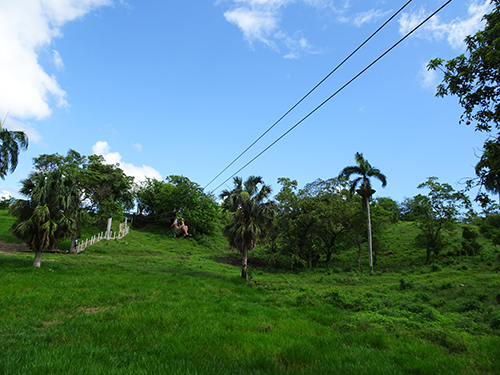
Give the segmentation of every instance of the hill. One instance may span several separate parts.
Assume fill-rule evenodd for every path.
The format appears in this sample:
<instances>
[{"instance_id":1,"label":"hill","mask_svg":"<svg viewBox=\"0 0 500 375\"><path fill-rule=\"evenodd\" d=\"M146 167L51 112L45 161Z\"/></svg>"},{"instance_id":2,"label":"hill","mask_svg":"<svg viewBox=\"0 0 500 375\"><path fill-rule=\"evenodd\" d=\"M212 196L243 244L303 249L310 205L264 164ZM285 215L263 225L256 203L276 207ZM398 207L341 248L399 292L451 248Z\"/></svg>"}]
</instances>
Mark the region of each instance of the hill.
<instances>
[{"instance_id":1,"label":"hill","mask_svg":"<svg viewBox=\"0 0 500 375\"><path fill-rule=\"evenodd\" d=\"M241 271L229 261L237 255L227 250L223 239L216 237L200 239L176 239L159 231L155 233L133 230L121 240L103 241L76 255L49 253L44 255L41 269L32 268L33 254L21 252L0 252L0 373L11 374L153 374L496 374L500 366L500 282L498 255L492 247L482 257L444 258L440 264L422 266L423 250L412 245L411 224L402 223L390 228L382 238L374 274L363 273L355 268L355 252L338 255L334 266L311 271L252 268L247 284L239 277Z\"/></svg>"}]
</instances>

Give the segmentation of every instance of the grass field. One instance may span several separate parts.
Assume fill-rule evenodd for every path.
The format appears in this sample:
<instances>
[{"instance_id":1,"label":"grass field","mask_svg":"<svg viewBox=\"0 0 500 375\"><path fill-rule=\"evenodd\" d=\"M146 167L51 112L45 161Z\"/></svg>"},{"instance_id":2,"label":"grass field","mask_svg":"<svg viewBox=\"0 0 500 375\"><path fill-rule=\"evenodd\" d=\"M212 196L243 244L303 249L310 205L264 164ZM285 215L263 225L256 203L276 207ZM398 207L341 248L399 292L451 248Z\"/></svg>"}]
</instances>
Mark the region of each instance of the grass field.
<instances>
[{"instance_id":1,"label":"grass field","mask_svg":"<svg viewBox=\"0 0 500 375\"><path fill-rule=\"evenodd\" d=\"M362 273L355 268L356 257L348 254L337 257L337 266L310 271L288 271L259 268L250 270L250 280L245 283L240 277L240 269L225 262L236 254L226 250L222 239L177 239L161 234L133 231L121 240L103 241L76 255L45 253L40 270L32 267L33 253L0 253L0 374L434 374L500 374L500 281L498 255L492 247L483 257L446 260L430 267L422 266L423 250L417 255L405 234L394 229L384 238L383 249L374 274Z\"/></svg>"}]
</instances>

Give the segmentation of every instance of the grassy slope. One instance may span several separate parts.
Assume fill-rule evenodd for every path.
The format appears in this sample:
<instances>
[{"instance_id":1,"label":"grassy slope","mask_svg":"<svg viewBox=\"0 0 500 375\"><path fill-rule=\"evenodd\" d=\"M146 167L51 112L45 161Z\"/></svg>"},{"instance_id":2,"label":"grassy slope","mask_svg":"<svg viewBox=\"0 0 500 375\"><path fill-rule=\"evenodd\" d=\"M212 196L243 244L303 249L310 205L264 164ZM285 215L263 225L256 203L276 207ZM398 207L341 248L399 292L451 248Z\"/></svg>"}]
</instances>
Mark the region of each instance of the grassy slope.
<instances>
[{"instance_id":1,"label":"grassy slope","mask_svg":"<svg viewBox=\"0 0 500 375\"><path fill-rule=\"evenodd\" d=\"M276 272L252 269L250 283L241 282L239 268L215 261L222 255L220 239L204 240L205 247L190 239L175 239L162 235L133 231L123 240L98 243L78 255L44 254L41 269L31 268L33 255L24 253L0 254L0 373L17 374L124 374L272 374L477 374L498 373L500 354L500 279L494 249L487 249L486 259L470 258L444 264L440 272L430 272L430 268L416 265L424 250L415 250L404 224L398 229L394 226L385 237L377 272L373 275L324 269L313 272ZM405 272L394 272L400 262Z\"/></svg>"}]
</instances>

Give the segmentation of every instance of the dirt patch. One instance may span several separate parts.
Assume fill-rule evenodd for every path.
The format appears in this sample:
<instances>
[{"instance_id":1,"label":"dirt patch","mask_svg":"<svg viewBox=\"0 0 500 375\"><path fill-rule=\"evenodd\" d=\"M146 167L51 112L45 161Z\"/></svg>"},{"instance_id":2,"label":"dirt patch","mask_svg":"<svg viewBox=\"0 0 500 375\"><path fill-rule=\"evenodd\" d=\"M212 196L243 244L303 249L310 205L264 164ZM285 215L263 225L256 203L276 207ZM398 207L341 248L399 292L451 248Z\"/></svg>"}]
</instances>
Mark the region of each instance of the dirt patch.
<instances>
[{"instance_id":1,"label":"dirt patch","mask_svg":"<svg viewBox=\"0 0 500 375\"><path fill-rule=\"evenodd\" d=\"M241 267L242 260L240 257L234 256L223 256L215 259L218 263L222 263L231 265L239 267ZM269 265L268 264L267 262L259 258L250 257L252 258L248 258L248 266L254 268L265 268Z\"/></svg>"},{"instance_id":2,"label":"dirt patch","mask_svg":"<svg viewBox=\"0 0 500 375\"><path fill-rule=\"evenodd\" d=\"M28 246L24 243L16 244L18 243L9 243L1 242L0 240L0 252L29 252L31 251Z\"/></svg>"},{"instance_id":3,"label":"dirt patch","mask_svg":"<svg viewBox=\"0 0 500 375\"><path fill-rule=\"evenodd\" d=\"M85 308L84 311L85 314L92 314L105 311L109 309L109 307L87 307L89 308Z\"/></svg>"}]
</instances>

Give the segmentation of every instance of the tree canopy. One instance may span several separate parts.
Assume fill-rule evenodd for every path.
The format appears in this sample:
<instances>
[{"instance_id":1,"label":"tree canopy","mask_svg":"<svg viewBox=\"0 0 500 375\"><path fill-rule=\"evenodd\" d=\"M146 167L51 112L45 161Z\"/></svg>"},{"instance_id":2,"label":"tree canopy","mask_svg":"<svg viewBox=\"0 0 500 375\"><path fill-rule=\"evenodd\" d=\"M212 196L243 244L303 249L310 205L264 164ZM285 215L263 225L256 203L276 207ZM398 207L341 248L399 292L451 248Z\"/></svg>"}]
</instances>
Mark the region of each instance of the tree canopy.
<instances>
[{"instance_id":1,"label":"tree canopy","mask_svg":"<svg viewBox=\"0 0 500 375\"><path fill-rule=\"evenodd\" d=\"M136 195L139 210L148 215L150 222L167 222L169 225L177 216L181 216L189 226L191 232L198 233L211 234L215 229L220 210L213 196L204 193L200 185L183 176L170 175L163 181L159 181L155 179L148 179L139 186Z\"/></svg>"},{"instance_id":2,"label":"tree canopy","mask_svg":"<svg viewBox=\"0 0 500 375\"><path fill-rule=\"evenodd\" d=\"M485 141L483 154L475 169L479 182L469 181L469 186L482 185L489 192L498 194L500 199L500 165L498 161L500 146L499 132L500 128L500 0L492 0L493 10L484 16L486 23L484 29L465 38L466 47L466 53L447 61L437 57L428 64L429 69L441 69L444 73L443 80L437 88L437 96L456 95L464 111L459 122L465 121L468 125L475 121L475 130L491 133L493 138ZM484 206L491 202L486 195L480 192L476 199Z\"/></svg>"},{"instance_id":3,"label":"tree canopy","mask_svg":"<svg viewBox=\"0 0 500 375\"><path fill-rule=\"evenodd\" d=\"M370 212L370 198L376 192L372 188L370 178L376 178L382 183L382 187L385 187L387 183L387 178L378 168L372 167L370 163L365 159L361 153L357 152L355 155L356 165L346 167L340 172L339 177L345 177L349 178L353 175L360 175L352 181L350 189L351 196L355 192L362 197L363 206L367 212L367 227L369 250L369 262L370 268L373 268L372 234Z\"/></svg>"},{"instance_id":4,"label":"tree canopy","mask_svg":"<svg viewBox=\"0 0 500 375\"><path fill-rule=\"evenodd\" d=\"M227 238L230 246L236 248L242 255L242 278L246 279L247 275L247 270L248 252L254 249L260 235L265 231L265 227L271 225L272 203L268 199L271 193L271 187L265 184L261 176L250 176L244 181L238 177L234 177L234 188L231 190L225 190L220 194L220 198L223 199L223 208L230 212L230 221L224 228L223 233Z\"/></svg>"},{"instance_id":5,"label":"tree canopy","mask_svg":"<svg viewBox=\"0 0 500 375\"><path fill-rule=\"evenodd\" d=\"M16 200L12 207L12 212L18 219L12 228L13 235L27 243L30 248L36 253L34 263L34 267L40 267L42 253L56 248L59 240L72 236L77 230L74 218L71 214L72 206L79 200L78 191L70 178L57 171L46 172L34 172L21 182L22 186L20 190L21 195L27 196L27 200Z\"/></svg>"},{"instance_id":6,"label":"tree canopy","mask_svg":"<svg viewBox=\"0 0 500 375\"><path fill-rule=\"evenodd\" d=\"M28 147L28 137L23 131L10 131L4 128L3 124L0 122L0 177L4 180L8 172L13 173L18 164L18 157L21 150L26 150Z\"/></svg>"},{"instance_id":7,"label":"tree canopy","mask_svg":"<svg viewBox=\"0 0 500 375\"><path fill-rule=\"evenodd\" d=\"M500 104L499 100L500 84L500 0L492 0L493 8L492 12L483 16L486 23L485 28L472 35L466 37L465 41L467 48L466 54L462 54L448 61L438 58L431 61L428 66L429 70L444 67L444 77L442 83L438 86L436 95L442 97L448 95L458 95L460 105L465 109L461 119L468 124L472 121L476 121L476 130L491 132L492 128L500 129Z\"/></svg>"}]
</instances>

